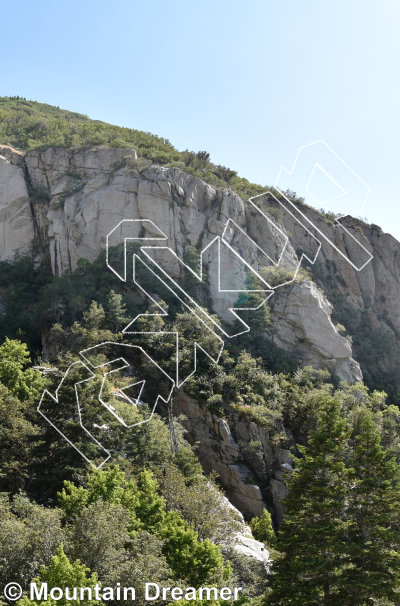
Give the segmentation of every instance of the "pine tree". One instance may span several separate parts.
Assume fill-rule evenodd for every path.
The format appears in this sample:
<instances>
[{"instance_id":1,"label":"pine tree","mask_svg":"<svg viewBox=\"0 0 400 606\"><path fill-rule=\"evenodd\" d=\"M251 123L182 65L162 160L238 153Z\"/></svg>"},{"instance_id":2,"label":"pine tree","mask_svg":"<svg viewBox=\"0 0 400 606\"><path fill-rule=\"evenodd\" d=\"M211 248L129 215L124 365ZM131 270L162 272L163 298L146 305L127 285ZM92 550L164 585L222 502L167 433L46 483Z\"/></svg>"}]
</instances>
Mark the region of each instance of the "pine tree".
<instances>
[{"instance_id":1,"label":"pine tree","mask_svg":"<svg viewBox=\"0 0 400 606\"><path fill-rule=\"evenodd\" d=\"M0 348L0 382L9 390L11 394L19 398L20 401L25 401L32 397L38 397L44 388L46 381L41 375L40 372L29 367L23 370L31 361L27 345L18 340L10 340L7 336Z\"/></svg>"},{"instance_id":2,"label":"pine tree","mask_svg":"<svg viewBox=\"0 0 400 606\"><path fill-rule=\"evenodd\" d=\"M267 605L282 606L344 606L339 597L340 587L340 576L347 558L343 538L346 534L347 524L344 517L348 471L345 464L349 434L345 422L340 415L340 404L338 399L325 396L321 401L320 415L317 430L310 431L308 446L299 448L303 455L303 459L297 459L297 468L288 482L289 494L284 501L285 511L285 519L278 536L278 548L284 555L275 563L273 591L266 598Z\"/></svg>"},{"instance_id":3,"label":"pine tree","mask_svg":"<svg viewBox=\"0 0 400 606\"><path fill-rule=\"evenodd\" d=\"M350 458L350 488L348 496L347 518L349 522L348 535L349 540L348 551L351 564L344 576L344 587L343 603L361 606L373 603L382 603L381 598L399 603L398 583L400 562L399 541L400 537L398 532L400 491L398 484L400 467L380 445L381 439L371 413L367 410L361 426L361 434L355 438L356 444Z\"/></svg>"},{"instance_id":4,"label":"pine tree","mask_svg":"<svg viewBox=\"0 0 400 606\"><path fill-rule=\"evenodd\" d=\"M106 318L107 326L113 333L117 332L118 330L122 330L129 320L126 309L126 305L122 301L122 295L117 293L113 290L111 290L108 297Z\"/></svg>"},{"instance_id":5,"label":"pine tree","mask_svg":"<svg viewBox=\"0 0 400 606\"><path fill-rule=\"evenodd\" d=\"M268 546L275 545L276 541L275 533L272 525L271 514L265 509L260 519L256 517L251 520L250 525L251 529L256 540L260 541L264 543Z\"/></svg>"}]
</instances>

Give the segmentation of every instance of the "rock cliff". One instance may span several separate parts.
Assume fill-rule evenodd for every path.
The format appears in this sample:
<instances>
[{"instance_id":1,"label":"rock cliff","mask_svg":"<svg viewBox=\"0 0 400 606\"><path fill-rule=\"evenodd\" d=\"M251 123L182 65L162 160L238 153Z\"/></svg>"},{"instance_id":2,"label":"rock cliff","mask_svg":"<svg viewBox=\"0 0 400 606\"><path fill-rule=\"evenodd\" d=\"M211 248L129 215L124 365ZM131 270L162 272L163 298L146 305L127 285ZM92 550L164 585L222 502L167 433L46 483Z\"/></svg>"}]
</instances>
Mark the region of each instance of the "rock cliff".
<instances>
[{"instance_id":1,"label":"rock cliff","mask_svg":"<svg viewBox=\"0 0 400 606\"><path fill-rule=\"evenodd\" d=\"M286 493L284 475L292 471L290 455L288 450L273 447L270 441L269 432L253 422L245 422L236 411L225 409L225 419L219 418L180 390L174 401L174 409L176 413L185 415L189 441L200 444L198 451L199 458L205 470L217 472L229 499L246 517L261 516L266 502L275 513L275 520L279 525L283 519L283 511L280 500ZM257 444L257 451L253 452L247 447L251 444Z\"/></svg>"},{"instance_id":2,"label":"rock cliff","mask_svg":"<svg viewBox=\"0 0 400 606\"><path fill-rule=\"evenodd\" d=\"M181 170L152 166L141 172L123 166L124 158L136 159L136 151L128 149L48 150L44 152L30 152L24 157L8 148L2 147L1 169L7 180L1 191L2 228L7 236L3 240L0 260L12 259L16 253L27 252L36 233L36 245L40 242L49 249L53 273L58 274L74 270L79 259L84 258L93 262L106 244L106 235L123 219L150 219L168 236L168 245L182 258L188 244L205 248L217 234L221 236L229 219L252 234L257 228L257 219L248 204L231 191L217 191L211 186ZM297 282L282 294L274 295L273 316L277 331L275 337L278 345L291 352L295 346L303 354L305 362L316 366L326 363L345 380L356 381L362 378L357 364L353 361L350 343L338 334L330 319L331 308L324 295L310 283L301 285ZM212 295L212 307L224 316L224 308L219 309L218 295ZM179 279L181 269L175 265L168 265L169 273ZM48 198L35 202L36 191L48 191ZM286 248L286 261L290 263L295 251ZM232 265L227 273L236 274L236 268ZM29 200L28 189L35 194ZM237 295L233 293L231 303L235 302Z\"/></svg>"},{"instance_id":3,"label":"rock cliff","mask_svg":"<svg viewBox=\"0 0 400 606\"><path fill-rule=\"evenodd\" d=\"M134 149L91 148L74 150L52 149L23 154L4 146L0 147L0 260L11 260L18 254L32 253L38 261L49 253L53 272L57 275L74 270L80 257L93 262L105 247L107 234L124 219L146 219L151 221L168 237L168 244L182 260L189 244L203 250L217 236L222 236L230 218L241 229L228 235L258 270L262 264L262 256L247 244L246 235L258 232L260 242L267 246L288 234L297 244L283 247L282 260L287 268L295 266L298 251L308 247L307 236L289 213L279 216L275 224L267 223L260 229L259 217L249 203L230 190L219 190L179 169L140 163ZM332 306L326 295L333 297L345 309L366 312L372 330L383 330L397 340L400 333L400 269L399 265L400 245L392 236L383 233L380 228L350 217L345 220L348 233L317 211L302 204L302 211L335 243L336 249L324 241L316 263L310 269L314 281L303 277L277 290L269 302L274 329L272 338L278 346L308 365L330 368L342 379L352 383L363 380L360 366L352 357L352 343L337 330L331 319ZM199 455L204 467L217 470L231 500L246 516L259 515L267 502L274 510L278 524L282 519L280 500L285 493L284 476L292 470L289 452L272 448L267 431L253 423L245 423L235 411L227 411L226 420L216 418L180 390L175 409L188 417L187 426L192 442L200 442ZM339 254L338 249L356 256L354 237L373 255L373 260L359 272ZM251 462L243 453L243 446L251 442L262 444L262 453ZM175 279L183 276L179 263L164 259L168 271ZM209 304L223 316L226 300L221 304L217 294L211 292ZM234 276L239 271L233 257L228 271ZM211 270L209 280L218 280ZM148 237L154 236L148 223ZM235 302L238 294L232 294L231 302Z\"/></svg>"}]
</instances>

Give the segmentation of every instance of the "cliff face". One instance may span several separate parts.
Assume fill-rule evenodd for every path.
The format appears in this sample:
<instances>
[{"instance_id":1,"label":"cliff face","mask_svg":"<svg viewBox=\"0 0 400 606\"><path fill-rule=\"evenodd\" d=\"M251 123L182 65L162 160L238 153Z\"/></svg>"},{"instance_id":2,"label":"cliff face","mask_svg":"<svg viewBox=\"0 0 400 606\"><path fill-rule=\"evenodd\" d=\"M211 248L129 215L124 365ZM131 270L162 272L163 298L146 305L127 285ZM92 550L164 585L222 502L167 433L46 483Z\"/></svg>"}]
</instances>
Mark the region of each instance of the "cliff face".
<instances>
[{"instance_id":1,"label":"cliff face","mask_svg":"<svg viewBox=\"0 0 400 606\"><path fill-rule=\"evenodd\" d=\"M204 469L208 471L216 470L230 500L246 517L261 516L266 502L275 514L275 523L280 524L283 519L283 509L280 501L287 493L284 481L284 476L292 471L292 461L289 451L271 445L269 431L253 422L246 422L236 411L227 409L223 420L201 406L181 390L174 399L174 412L185 415L187 419L185 425L188 431L188 439L194 444L199 443L198 455ZM251 447L256 444L257 448Z\"/></svg>"},{"instance_id":2,"label":"cliff face","mask_svg":"<svg viewBox=\"0 0 400 606\"><path fill-rule=\"evenodd\" d=\"M2 202L4 209L2 227L8 235L3 245L1 259L12 259L16 252L28 251L35 231L36 239L49 247L53 272L59 274L74 270L80 257L93 262L106 244L106 236L123 219L150 219L168 236L168 244L181 259L188 244L205 248L216 235L221 236L230 218L247 233L257 232L257 219L248 204L231 191L217 191L206 183L179 170L152 166L141 173L121 166L125 156L137 157L133 149L55 150L28 153L24 158L6 148L10 164L3 160L1 166L13 175ZM330 320L331 306L321 292L310 283L296 283L281 292L277 289L272 302L272 317L276 330L275 339L278 345L290 351L296 346L306 363L318 366L325 363L345 379L353 381L362 379L357 364L351 361L351 347L349 342L338 334ZM181 277L182 268L172 261L164 260L164 268L175 278ZM217 294L211 293L212 307L224 317L227 297L220 303ZM49 200L29 201L27 184L32 192L49 191ZM268 224L261 235L261 243L267 248L267 241L277 234L267 233ZM238 271L235 265L236 260L233 256L228 262L227 273L234 275ZM284 253L284 261L293 264L294 251L288 246ZM359 294L356 278L351 274L351 283ZM232 292L231 303L235 303L238 294ZM209 280L218 278L211 269ZM254 263L259 266L261 261L253 256ZM294 227L289 224L286 231L293 231ZM246 248L246 242L240 242L241 247ZM333 254L327 251L327 258Z\"/></svg>"},{"instance_id":3,"label":"cliff face","mask_svg":"<svg viewBox=\"0 0 400 606\"><path fill-rule=\"evenodd\" d=\"M24 173L24 164L23 155L9 148L0 147L0 243L0 259L11 259L19 251L23 253L28 251L34 236L34 227L27 185Z\"/></svg>"},{"instance_id":4,"label":"cliff face","mask_svg":"<svg viewBox=\"0 0 400 606\"><path fill-rule=\"evenodd\" d=\"M106 235L124 219L149 219L168 237L168 244L181 258L189 245L203 249L217 236L222 236L230 218L243 232L231 231L230 237L258 270L262 264L262 256L247 243L246 234L258 233L258 239L267 249L271 241L279 244L281 225L266 224L260 229L259 217L251 206L230 190L218 190L179 169L142 165L133 149L48 150L44 152L30 152L24 156L10 148L0 146L0 260L11 260L17 254L34 252L38 259L49 252L53 271L57 275L74 270L80 257L93 262L106 245ZM378 328L396 339L400 332L400 269L399 265L400 245L393 237L356 219L348 218L346 223L349 233L373 255L372 261L359 272L325 240L312 271L314 282L306 279L296 281L275 291L269 302L274 329L273 338L277 345L302 360L303 364L330 368L341 378L350 382L363 381L360 366L352 357L352 343L338 332L331 320L332 305L319 286L345 309L365 312L372 331ZM287 451L274 451L269 443L268 432L252 423L244 423L237 414L228 411L226 421L214 417L181 392L177 406L188 418L188 429L194 442L200 441L200 458L205 466L216 469L233 502L248 515L260 514L266 500L274 505L278 522L283 517L279 501L285 492L284 474L290 470L290 459ZM302 211L342 251L353 258L358 254L353 238L313 209L303 206ZM279 218L297 249L308 249L307 235L289 213ZM209 303L229 324L225 299L220 301L217 290L211 290ZM238 446L253 441L262 444L263 452L252 461ZM162 264L173 278L182 278L182 267L174 259L165 258ZM282 258L288 267L294 267L297 259L294 247L289 245L284 249ZM226 268L228 274L237 275L240 269L233 255ZM211 283L218 281L217 269L210 266L207 277ZM238 293L232 293L231 304L235 303ZM148 222L148 237L154 235Z\"/></svg>"}]
</instances>

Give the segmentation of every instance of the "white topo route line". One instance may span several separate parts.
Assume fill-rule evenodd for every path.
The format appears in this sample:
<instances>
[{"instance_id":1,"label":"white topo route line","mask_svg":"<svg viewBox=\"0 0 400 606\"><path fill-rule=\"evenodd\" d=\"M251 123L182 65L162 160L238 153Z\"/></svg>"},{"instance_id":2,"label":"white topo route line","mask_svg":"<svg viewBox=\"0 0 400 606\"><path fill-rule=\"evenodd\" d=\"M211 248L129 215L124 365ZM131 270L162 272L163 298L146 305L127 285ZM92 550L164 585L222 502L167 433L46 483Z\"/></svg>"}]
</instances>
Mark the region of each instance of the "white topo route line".
<instances>
[{"instance_id":1,"label":"white topo route line","mask_svg":"<svg viewBox=\"0 0 400 606\"><path fill-rule=\"evenodd\" d=\"M138 243L147 263L135 253L133 257L132 281L141 293L147 297L160 312L149 314L139 314L122 330L124 334L140 338L151 335L174 335L176 364L174 377L167 373L140 345L111 342L104 342L80 352L81 360L70 365L56 390L54 397L48 390L44 390L37 410L56 431L88 462L98 470L112 455L85 426L82 420L78 386L97 377L93 370L105 370L112 363L121 362L118 368L104 372L98 397L99 403L112 414L124 427L129 428L148 422L152 417L159 400L168 403L175 387L181 387L197 370L197 349L203 351L213 363L218 363L226 340L250 331L249 327L236 312L257 310L273 295L275 290L294 281L304 258L313 265L321 250L321 240L325 241L357 271L361 271L374 257L338 220L347 215L342 215L336 219L337 224L352 241L357 253L355 261L336 245L328 235L300 210L286 194L287 184L302 169L305 174L303 190L318 202L309 189L317 167L340 190L340 195L330 197L329 201L350 196L363 208L370 189L322 140L300 148L290 172L282 166L275 184L275 194L271 191L249 199L249 204L262 220L267 222L268 234L274 234L276 247L280 252L277 260L270 255L231 218L227 219L221 235L214 238L201 250L199 272L195 271L180 259L174 250L167 245L168 236L150 219L123 219L106 237L106 262L109 269L123 282L128 281L127 266L127 243L133 241ZM112 345L139 350L163 374L170 384L170 390L166 398L158 395L147 418L130 426L113 407L104 400L103 393L105 383L112 374L128 367L128 362L122 357L117 357L97 366L93 365L87 357L89 353ZM213 336L214 353L208 351L203 342L194 342L194 369L182 379L179 372L180 349L178 332L144 332L132 330L137 320L143 316L168 316L168 314L138 281L137 269L140 265L175 296L186 309L196 316L203 328L203 336ZM270 267L279 267L289 246L289 237L285 229L272 220L256 203L267 195L272 197L275 203L307 234L311 248L309 252L301 252L291 278L273 287L243 256L242 251L231 245L229 234L236 231L259 255L267 257ZM66 377L77 367L86 369L88 377L75 383L74 387L79 424L85 435L97 445L103 454L103 461L97 465L41 410L45 399L49 396L58 406L63 404L59 393L63 388ZM226 309L243 326L231 334L192 296L168 272L160 261L152 255L158 253L163 260L170 259L197 280L200 285L204 284L204 263L217 262L218 280L217 287L219 295L226 299ZM221 250L232 253L242 268L242 284L244 275L256 277L265 288L251 289L244 283L242 288L223 289L221 276L227 277L227 270L223 266ZM235 308L225 295L229 293L263 293L266 297L257 307L243 306ZM123 389L116 390L119 396L133 406L138 406L146 381L137 380ZM110 247L123 242L123 275L110 260ZM329 161L329 152L333 159L334 169L347 169L346 183L340 183L337 177L332 177L326 166ZM124 391L136 385L142 385L135 401L131 400Z\"/></svg>"}]
</instances>

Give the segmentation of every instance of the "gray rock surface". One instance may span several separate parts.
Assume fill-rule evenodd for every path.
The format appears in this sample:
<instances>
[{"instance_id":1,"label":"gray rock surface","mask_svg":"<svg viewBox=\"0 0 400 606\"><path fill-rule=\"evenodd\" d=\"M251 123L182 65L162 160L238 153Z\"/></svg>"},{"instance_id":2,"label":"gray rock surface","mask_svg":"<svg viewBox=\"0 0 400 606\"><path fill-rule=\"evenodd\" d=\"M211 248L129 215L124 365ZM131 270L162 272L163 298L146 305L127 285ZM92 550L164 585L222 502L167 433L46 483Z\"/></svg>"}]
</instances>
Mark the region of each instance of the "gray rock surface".
<instances>
[{"instance_id":1,"label":"gray rock surface","mask_svg":"<svg viewBox=\"0 0 400 606\"><path fill-rule=\"evenodd\" d=\"M273 338L276 344L281 348L292 353L297 349L301 352L304 365L309 365L314 367L325 366L331 370L335 370L336 374L343 380L351 382L362 381L362 374L359 364L352 359L352 350L350 341L340 335L331 320L332 306L317 286L311 280L299 283L295 283L289 287L278 288L275 295L271 301L272 319L276 332Z\"/></svg>"},{"instance_id":2,"label":"gray rock surface","mask_svg":"<svg viewBox=\"0 0 400 606\"><path fill-rule=\"evenodd\" d=\"M205 470L217 472L231 502L245 515L251 517L262 514L265 507L261 490L250 470L243 462L243 458L238 445L232 436L230 428L226 420L222 420L214 415L206 408L201 408L195 399L190 397L181 390L174 399L174 414L184 414L186 418L185 426L188 431L188 437L192 443L200 442L197 452L199 459ZM267 450L267 457L271 450ZM266 430L262 430L264 435Z\"/></svg>"},{"instance_id":3,"label":"gray rock surface","mask_svg":"<svg viewBox=\"0 0 400 606\"><path fill-rule=\"evenodd\" d=\"M272 563L270 559L270 555L269 551L265 548L264 544L248 536L244 535L239 535L237 544L235 546L235 550L250 558L254 559L263 563L267 571L270 572L270 568Z\"/></svg>"},{"instance_id":4,"label":"gray rock surface","mask_svg":"<svg viewBox=\"0 0 400 606\"><path fill-rule=\"evenodd\" d=\"M24 175L23 169L16 162L18 157L9 150L7 154L4 153L6 150L0 146L0 260L8 260L14 258L16 253L23 254L27 254L31 251L34 234L34 227L27 186Z\"/></svg>"},{"instance_id":5,"label":"gray rock surface","mask_svg":"<svg viewBox=\"0 0 400 606\"><path fill-rule=\"evenodd\" d=\"M216 235L222 236L225 228L227 241L258 271L266 258L254 248L246 235L246 229L273 259L283 253L282 260L287 267L295 267L296 257L292 246L284 246L283 230L250 209L248 203L231 191L217 191L208 184L176 168L150 167L140 172L124 164L124 158L136 159L136 150L107 148L70 150L50 149L44 152L30 152L24 157L10 148L3 147L1 166L0 181L0 226L3 236L0 246L0 259L12 259L16 253L27 252L36 230L44 244L48 244L54 273L59 274L74 270L80 257L93 262L106 244L106 236L123 219L147 219L154 222L168 237L168 244L181 259L189 244L206 247ZM338 334L330 319L331 307L326 298L312 282L296 282L276 291L271 300L276 342L282 349L300 351L306 364L331 368L342 378L351 382L362 381L361 369L353 359L350 342ZM394 301L400 289L388 283L393 271L397 271L385 256L376 255L375 265L381 277L376 279L373 266L365 268L364 289L374 287L377 295L384 291L388 301ZM209 290L213 309L229 325L235 320L229 308L237 299L237 292L220 294L216 287L218 280L218 266L210 262L208 269ZM233 282L221 287L228 289L246 279L241 261L231 253L224 260L223 279ZM41 186L49 189L50 202L35 203L30 211L26 181L33 187ZM362 305L361 290L349 265L344 270L355 304ZM159 261L173 278L182 277L182 267L175 258L165 258ZM285 229L301 239L298 226L289 222ZM400 327L400 316L397 311L390 314ZM391 252L395 255L397 243L390 241ZM148 236L152 236L151 224L147 222ZM238 228L231 223L227 226L228 219L234 220ZM335 257L329 249L326 254ZM336 239L343 237L337 232ZM380 239L373 235L379 245Z\"/></svg>"},{"instance_id":6,"label":"gray rock surface","mask_svg":"<svg viewBox=\"0 0 400 606\"><path fill-rule=\"evenodd\" d=\"M274 508L276 513L277 521L279 525L283 522L284 514L284 510L281 502L284 497L288 494L288 491L283 480L271 479L270 483L273 500Z\"/></svg>"},{"instance_id":7,"label":"gray rock surface","mask_svg":"<svg viewBox=\"0 0 400 606\"><path fill-rule=\"evenodd\" d=\"M240 510L233 506L231 502L226 497L223 498L226 509L234 513L234 516L240 525L240 530L233 535L229 546L234 548L235 551L247 557L263 563L267 571L270 572L271 564L270 553L263 543L258 541L253 537L251 529L245 522L244 518Z\"/></svg>"}]
</instances>

